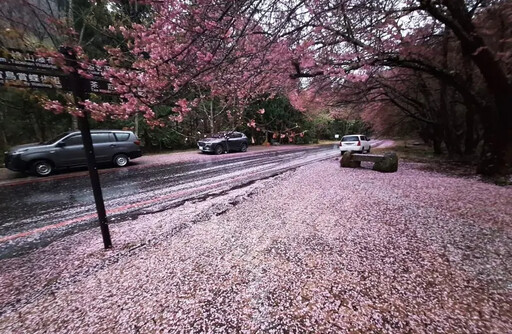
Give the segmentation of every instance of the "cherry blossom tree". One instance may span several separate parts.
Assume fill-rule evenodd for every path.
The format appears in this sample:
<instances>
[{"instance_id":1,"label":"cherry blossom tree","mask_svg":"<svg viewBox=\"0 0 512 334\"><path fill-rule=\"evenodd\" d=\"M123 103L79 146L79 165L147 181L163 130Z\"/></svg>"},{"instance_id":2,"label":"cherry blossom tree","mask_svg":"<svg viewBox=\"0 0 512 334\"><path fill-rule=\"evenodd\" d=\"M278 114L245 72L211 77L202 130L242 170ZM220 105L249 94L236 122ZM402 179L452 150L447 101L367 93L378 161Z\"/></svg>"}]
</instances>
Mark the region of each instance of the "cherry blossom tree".
<instances>
[{"instance_id":1,"label":"cherry blossom tree","mask_svg":"<svg viewBox=\"0 0 512 334\"><path fill-rule=\"evenodd\" d=\"M509 4L503 1L468 1L458 0L442 2L436 1L318 1L298 1L295 6L287 6L286 24L277 25L278 33L296 42L292 46L299 58L293 60L295 70L291 77L300 78L321 77L332 84L349 81L364 81L373 70L387 71L391 67L407 68L427 73L456 89L466 104L471 106L478 112L484 128L484 147L478 172L489 175L510 173L512 158L512 115L512 88L509 67L505 64L510 57L510 42L507 33L500 33L497 40L490 41L488 37L493 30L479 24L483 17L498 18L502 24L498 29L505 31L511 18ZM468 59L485 85L486 97L482 99L467 82L464 75L457 68L449 67L439 54L443 52L440 43L430 44L434 35L441 36L454 36L458 44L461 57Z\"/></svg>"},{"instance_id":2,"label":"cherry blossom tree","mask_svg":"<svg viewBox=\"0 0 512 334\"><path fill-rule=\"evenodd\" d=\"M275 96L274 98L268 99L261 99L248 106L245 113L246 121L246 126L251 133L252 141L266 145L272 142L285 143L303 143L310 139L309 136L308 120L303 113L294 108L288 99L283 96Z\"/></svg>"},{"instance_id":3,"label":"cherry blossom tree","mask_svg":"<svg viewBox=\"0 0 512 334\"><path fill-rule=\"evenodd\" d=\"M177 119L182 118L197 101L192 101L182 98L188 88L195 86L202 87L210 92L210 97L221 96L226 105L244 105L250 98L278 91L290 79L284 74L289 73L290 61L286 61L288 47L285 42L272 43L263 33L262 29L255 17L255 10L250 4L201 1L190 3L178 1L155 2L152 5L156 14L150 25L133 24L129 27L112 27L112 31L119 31L127 41L127 50L116 48L109 48L111 67L103 73L112 81L123 102L117 105L85 101L84 105L98 118L104 117L109 114L128 115L141 111L149 122L155 117L152 107L173 101L176 105L172 109Z\"/></svg>"},{"instance_id":4,"label":"cherry blossom tree","mask_svg":"<svg viewBox=\"0 0 512 334\"><path fill-rule=\"evenodd\" d=\"M144 2L148 9L143 19L113 24L111 32L123 37L123 43L108 48L109 56L107 60L95 60L96 64L110 66L104 68L103 75L111 81L120 97L119 104L87 100L80 102L93 117L103 120L108 114L121 118L141 112L148 121L157 124L153 107L169 104L174 117L179 120L199 102L187 98L187 89L192 86L204 87L214 97L220 95L227 105L244 106L253 98L281 93L289 95L299 110L302 92L321 92L321 98L307 99L328 105L340 87L365 82L369 77L393 68L403 68L425 73L438 80L442 110L446 109L446 87L451 87L468 107L477 113L484 130L484 147L478 172L489 175L509 174L512 158L512 87L510 72L510 34L505 32L489 38L492 29L507 30L512 17L510 4L504 1L484 1L378 0L369 2L361 0L294 0L225 1L215 0L148 0ZM481 80L485 88L485 98L467 80L467 66L454 67L446 56L439 57L444 40L452 38L462 59L468 60L474 80ZM500 23L490 28L480 23L486 17L498 18ZM77 48L80 63L86 67L91 61Z\"/></svg>"}]
</instances>

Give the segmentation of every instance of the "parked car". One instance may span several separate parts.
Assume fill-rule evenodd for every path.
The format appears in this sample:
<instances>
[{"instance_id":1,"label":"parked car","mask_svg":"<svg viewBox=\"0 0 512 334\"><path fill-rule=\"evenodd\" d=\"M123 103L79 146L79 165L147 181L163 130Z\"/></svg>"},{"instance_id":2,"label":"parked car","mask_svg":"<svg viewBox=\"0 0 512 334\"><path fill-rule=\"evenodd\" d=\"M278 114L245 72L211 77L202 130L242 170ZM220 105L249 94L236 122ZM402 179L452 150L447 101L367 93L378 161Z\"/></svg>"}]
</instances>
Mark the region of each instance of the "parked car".
<instances>
[{"instance_id":1,"label":"parked car","mask_svg":"<svg viewBox=\"0 0 512 334\"><path fill-rule=\"evenodd\" d=\"M212 135L209 137L198 141L198 147L201 152L206 152L218 154L221 154L225 152L235 151L246 152L248 147L248 140L244 133L238 132L233 131L231 132L223 132Z\"/></svg>"},{"instance_id":2,"label":"parked car","mask_svg":"<svg viewBox=\"0 0 512 334\"><path fill-rule=\"evenodd\" d=\"M349 151L362 153L366 152L369 153L371 149L370 140L364 135L357 134L353 135L346 135L342 137L340 143L339 147L342 155L345 152Z\"/></svg>"},{"instance_id":3,"label":"parked car","mask_svg":"<svg viewBox=\"0 0 512 334\"><path fill-rule=\"evenodd\" d=\"M5 166L9 169L14 171L29 172L39 176L46 176L51 174L54 170L73 167L87 166L86 158L82 141L82 137L80 132L68 132L60 135L53 139L43 143L37 144L30 144L13 147L7 152L5 152ZM130 159L141 157L140 141L134 133L130 131L106 130L92 130L91 134L97 163L112 163L118 167L123 167L127 165Z\"/></svg>"}]
</instances>

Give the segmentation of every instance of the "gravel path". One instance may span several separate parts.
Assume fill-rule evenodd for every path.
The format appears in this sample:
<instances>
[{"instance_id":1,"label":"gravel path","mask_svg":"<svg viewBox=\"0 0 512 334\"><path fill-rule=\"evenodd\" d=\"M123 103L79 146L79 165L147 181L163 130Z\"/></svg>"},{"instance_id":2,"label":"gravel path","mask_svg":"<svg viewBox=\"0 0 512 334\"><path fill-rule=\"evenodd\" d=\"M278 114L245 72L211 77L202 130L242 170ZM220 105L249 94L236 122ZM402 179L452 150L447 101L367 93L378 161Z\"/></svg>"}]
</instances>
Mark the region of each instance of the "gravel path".
<instances>
[{"instance_id":1,"label":"gravel path","mask_svg":"<svg viewBox=\"0 0 512 334\"><path fill-rule=\"evenodd\" d=\"M340 169L338 161L333 159L304 167L206 201L186 204L178 209L140 217L130 222L112 225L115 250L102 251L98 230L82 232L23 257L1 261L0 286L0 333L189 333L193 332L224 333L242 332L253 333L512 333L512 189L483 183L471 178L457 178L423 170L421 164L401 163L398 173L382 174L366 169Z\"/></svg>"}]
</instances>

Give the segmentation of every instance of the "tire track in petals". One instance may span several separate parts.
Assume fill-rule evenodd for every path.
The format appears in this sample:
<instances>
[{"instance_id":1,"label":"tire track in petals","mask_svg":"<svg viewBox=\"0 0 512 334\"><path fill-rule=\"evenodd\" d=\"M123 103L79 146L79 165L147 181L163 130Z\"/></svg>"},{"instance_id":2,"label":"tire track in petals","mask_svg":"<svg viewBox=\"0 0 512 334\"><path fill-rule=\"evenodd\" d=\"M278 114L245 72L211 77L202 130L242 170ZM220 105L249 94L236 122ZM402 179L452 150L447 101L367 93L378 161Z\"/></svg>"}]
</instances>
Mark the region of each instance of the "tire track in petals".
<instances>
[{"instance_id":1,"label":"tire track in petals","mask_svg":"<svg viewBox=\"0 0 512 334\"><path fill-rule=\"evenodd\" d=\"M134 209L140 209L158 203L180 199L185 200L208 193L212 190L220 191L224 187L232 188L234 185L238 186L242 184L253 182L255 180L273 176L298 167L314 162L330 158L336 154L331 153L327 154L323 153L312 156L302 161L288 164L284 166L263 171L257 171L214 183L190 189L183 190L155 198L117 207L106 211L108 216L119 214L128 213ZM1 237L0 242L1 243L33 235L55 229L68 226L73 224L90 220L96 217L96 213L90 213L82 216L57 223L7 236Z\"/></svg>"}]
</instances>

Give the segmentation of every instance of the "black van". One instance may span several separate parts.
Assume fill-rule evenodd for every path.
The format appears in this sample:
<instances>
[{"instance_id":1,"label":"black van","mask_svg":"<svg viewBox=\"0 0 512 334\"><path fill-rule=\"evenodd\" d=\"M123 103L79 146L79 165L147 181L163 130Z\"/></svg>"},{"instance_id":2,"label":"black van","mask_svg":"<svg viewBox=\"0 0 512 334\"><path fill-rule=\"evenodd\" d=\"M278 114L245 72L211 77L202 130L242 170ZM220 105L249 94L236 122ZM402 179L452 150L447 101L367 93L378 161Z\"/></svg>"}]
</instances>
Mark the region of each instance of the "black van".
<instances>
[{"instance_id":1,"label":"black van","mask_svg":"<svg viewBox=\"0 0 512 334\"><path fill-rule=\"evenodd\" d=\"M81 133L79 132L68 132L62 134L51 140L43 143L23 145L14 147L5 153L5 166L9 169L15 171L30 172L39 176L46 176L51 174L54 170L64 168L85 166L87 165ZM92 130L91 134L97 163L112 163L116 166L123 167L127 165L130 159L141 157L140 141L134 133L130 131L110 130Z\"/></svg>"}]
</instances>

